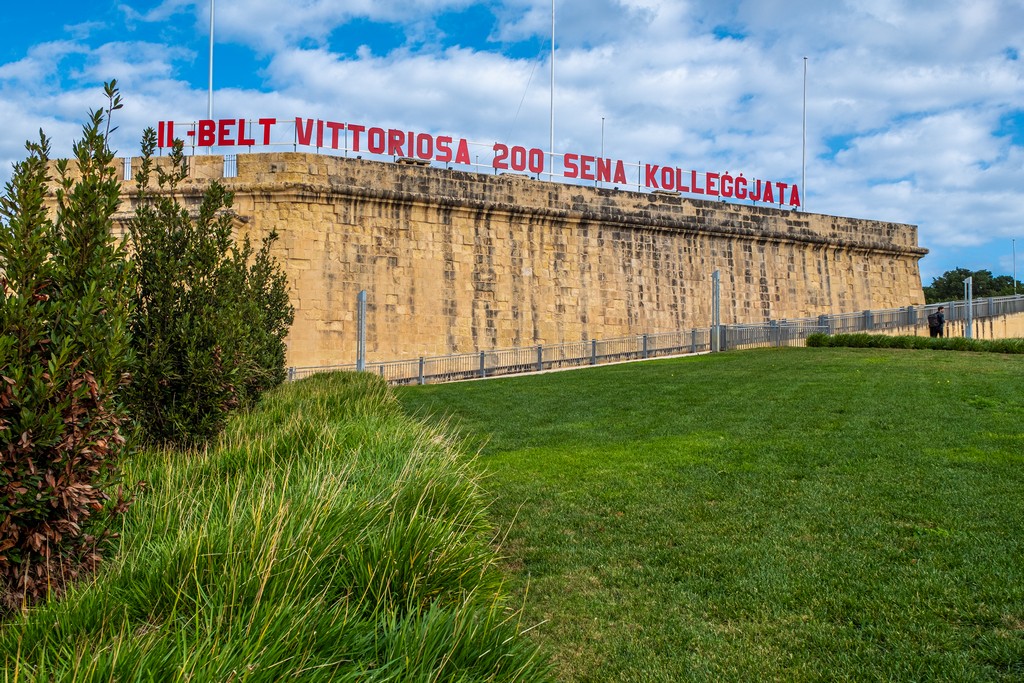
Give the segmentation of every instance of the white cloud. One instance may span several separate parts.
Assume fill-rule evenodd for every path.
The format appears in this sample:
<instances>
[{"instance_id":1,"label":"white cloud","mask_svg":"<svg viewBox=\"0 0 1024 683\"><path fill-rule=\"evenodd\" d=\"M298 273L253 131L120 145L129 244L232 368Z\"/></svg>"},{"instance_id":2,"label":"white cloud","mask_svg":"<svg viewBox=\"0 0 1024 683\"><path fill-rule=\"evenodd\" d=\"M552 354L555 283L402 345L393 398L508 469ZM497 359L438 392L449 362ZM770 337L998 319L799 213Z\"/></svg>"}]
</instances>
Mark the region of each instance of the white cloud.
<instances>
[{"instance_id":1,"label":"white cloud","mask_svg":"<svg viewBox=\"0 0 1024 683\"><path fill-rule=\"evenodd\" d=\"M1017 228L1024 185L1024 151L999 131L1000 121L1024 102L1024 75L1017 55L1024 51L1024 6L1017 0L847 0L825 3L814 0L556 0L556 146L559 151L598 152L604 118L606 154L633 163L639 160L790 181L800 177L803 57L808 59L808 185L803 196L812 211L918 223L922 243L939 251L1010 237ZM462 10L476 3L464 0L234 0L217 4L217 42L247 45L264 55L260 86L231 87L229 75L216 95L217 111L228 116L324 117L548 148L550 0L498 0L487 5L497 18L488 43L434 30L438 12ZM0 65L0 117L13 122L0 146L0 162L19 157L22 139L42 122L55 136L55 146L99 99L101 81L117 76L127 95L117 144L133 149L142 127L167 118L190 119L205 108L205 85L186 82L207 29L208 0L165 0L143 12L131 1L122 10L140 34L116 43L96 42L100 26L68 27L75 40L40 42L20 60ZM375 45L346 56L330 43L331 32L356 18L393 24L407 41L390 53ZM196 40L189 49L151 36L167 21L179 26L191 20ZM528 41L540 54L515 59L502 51L514 41Z\"/></svg>"}]
</instances>

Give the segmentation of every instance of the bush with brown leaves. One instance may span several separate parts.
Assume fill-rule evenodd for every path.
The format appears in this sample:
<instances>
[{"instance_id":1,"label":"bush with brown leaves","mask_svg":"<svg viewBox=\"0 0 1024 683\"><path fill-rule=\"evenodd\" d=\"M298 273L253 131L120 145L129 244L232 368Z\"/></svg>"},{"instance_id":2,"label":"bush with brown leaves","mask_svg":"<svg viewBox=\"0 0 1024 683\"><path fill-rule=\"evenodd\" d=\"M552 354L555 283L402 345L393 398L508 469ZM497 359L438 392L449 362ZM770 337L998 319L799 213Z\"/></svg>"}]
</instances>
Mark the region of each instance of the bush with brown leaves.
<instances>
[{"instance_id":1,"label":"bush with brown leaves","mask_svg":"<svg viewBox=\"0 0 1024 683\"><path fill-rule=\"evenodd\" d=\"M92 113L72 151L77 168L72 174L66 161L56 163L56 215L46 208L49 188L49 143L45 136L27 144L28 158L17 164L0 200L0 402L0 615L62 591L67 582L96 567L105 522L127 505L118 489L116 464L124 448L120 392L126 382L130 358L127 323L133 289L130 265L121 246L112 236L112 217L118 205L120 190L108 144L110 114L121 107L115 81L106 85L107 106Z\"/></svg>"}]
</instances>

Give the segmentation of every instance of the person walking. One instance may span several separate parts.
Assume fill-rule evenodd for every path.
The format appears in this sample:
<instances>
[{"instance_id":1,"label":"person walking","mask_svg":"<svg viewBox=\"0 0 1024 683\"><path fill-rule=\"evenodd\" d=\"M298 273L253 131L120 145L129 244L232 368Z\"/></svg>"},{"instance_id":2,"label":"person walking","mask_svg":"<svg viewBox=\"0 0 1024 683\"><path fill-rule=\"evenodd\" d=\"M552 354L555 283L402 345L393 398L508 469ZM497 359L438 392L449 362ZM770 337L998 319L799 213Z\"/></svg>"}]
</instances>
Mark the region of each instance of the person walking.
<instances>
[{"instance_id":1,"label":"person walking","mask_svg":"<svg viewBox=\"0 0 1024 683\"><path fill-rule=\"evenodd\" d=\"M944 306L939 306L937 310L928 316L929 331L931 337L944 337L944 324L945 320L944 313Z\"/></svg>"}]
</instances>

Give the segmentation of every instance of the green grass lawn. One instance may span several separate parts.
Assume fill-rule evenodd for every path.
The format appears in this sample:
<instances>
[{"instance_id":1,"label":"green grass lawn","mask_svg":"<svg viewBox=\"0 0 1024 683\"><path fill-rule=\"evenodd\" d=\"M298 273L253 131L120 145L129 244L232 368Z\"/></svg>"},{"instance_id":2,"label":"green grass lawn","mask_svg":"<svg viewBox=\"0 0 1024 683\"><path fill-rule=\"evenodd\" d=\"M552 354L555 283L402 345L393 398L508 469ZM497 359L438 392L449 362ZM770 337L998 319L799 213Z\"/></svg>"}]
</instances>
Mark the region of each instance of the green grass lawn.
<instances>
[{"instance_id":1,"label":"green grass lawn","mask_svg":"<svg viewBox=\"0 0 1024 683\"><path fill-rule=\"evenodd\" d=\"M479 439L493 519L507 532L502 549L507 573L525 604L525 622L540 624L531 633L552 655L561 681L864 680L1024 681L1024 357L951 352L804 348L739 352L490 381L401 389L398 398L414 414L453 416L460 430Z\"/></svg>"}]
</instances>

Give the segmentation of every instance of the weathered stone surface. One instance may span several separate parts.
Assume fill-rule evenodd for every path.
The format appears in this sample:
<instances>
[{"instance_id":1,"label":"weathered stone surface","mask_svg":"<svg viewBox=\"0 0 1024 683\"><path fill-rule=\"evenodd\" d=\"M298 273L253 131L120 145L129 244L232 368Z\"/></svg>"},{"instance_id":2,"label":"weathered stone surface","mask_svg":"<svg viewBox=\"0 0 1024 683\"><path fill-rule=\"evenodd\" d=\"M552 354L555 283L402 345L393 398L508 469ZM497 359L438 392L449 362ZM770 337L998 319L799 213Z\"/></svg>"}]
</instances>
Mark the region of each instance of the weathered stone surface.
<instances>
[{"instance_id":1,"label":"weathered stone surface","mask_svg":"<svg viewBox=\"0 0 1024 683\"><path fill-rule=\"evenodd\" d=\"M257 239L274 229L281 235L276 251L287 271L297 315L289 340L288 364L301 366L354 362L356 341L356 296L362 288L368 291L367 354L372 361L705 327L711 320L711 272L721 270L723 323L752 322L921 304L923 300L918 261L927 251L918 247L915 226L679 197L551 183L514 175L493 176L300 153L238 155L238 177L223 180L235 194L238 231ZM212 178L221 177L222 156L193 156L190 176L182 191L191 201Z\"/></svg>"}]
</instances>

